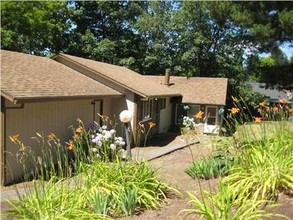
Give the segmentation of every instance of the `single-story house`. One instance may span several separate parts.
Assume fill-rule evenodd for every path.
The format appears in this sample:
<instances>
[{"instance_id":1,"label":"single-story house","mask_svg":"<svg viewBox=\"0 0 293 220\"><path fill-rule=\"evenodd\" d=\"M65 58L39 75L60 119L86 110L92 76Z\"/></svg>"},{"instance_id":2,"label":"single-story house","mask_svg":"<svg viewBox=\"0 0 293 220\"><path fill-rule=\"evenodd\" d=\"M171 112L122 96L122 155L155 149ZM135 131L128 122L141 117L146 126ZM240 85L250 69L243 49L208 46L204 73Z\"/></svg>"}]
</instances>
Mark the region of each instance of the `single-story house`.
<instances>
[{"instance_id":1,"label":"single-story house","mask_svg":"<svg viewBox=\"0 0 293 220\"><path fill-rule=\"evenodd\" d=\"M192 77L170 76L167 79L166 76L145 76L146 78L150 78L157 82L157 83L161 85L165 84L174 91L182 94L182 101L178 103L174 106L174 115L173 119L175 124L181 124L184 115L193 118L199 111L203 112L203 120L196 120L200 123L204 123L204 133L212 133L216 134L219 133L219 129L223 119L221 116L221 110L225 107L226 103L227 89L228 82L227 78L219 78L197 77Z\"/></svg>"},{"instance_id":2,"label":"single-story house","mask_svg":"<svg viewBox=\"0 0 293 220\"><path fill-rule=\"evenodd\" d=\"M126 68L71 56L62 54L55 57L53 59L9 51L1 50L1 176L2 184L8 184L22 176L21 164L16 163L17 147L10 141L9 136L19 134L22 141L38 153L39 147L35 140L30 137L35 137L37 132L46 136L52 132L63 142L71 138L72 132L69 127L73 125L77 126L77 118L81 119L86 124L101 120L97 114L117 117L121 111L127 109L133 112L132 128L135 136L137 123L141 121L149 122L151 120L157 123L162 130L156 132L166 132L172 124L169 123L171 116L171 97L181 97L181 95L164 86L154 86L153 81L145 79L139 74ZM118 133L123 134L122 126L117 126ZM154 100L151 106L147 104L150 100ZM166 126L160 126L163 122Z\"/></svg>"},{"instance_id":3,"label":"single-story house","mask_svg":"<svg viewBox=\"0 0 293 220\"><path fill-rule=\"evenodd\" d=\"M31 137L35 136L37 132L46 136L52 132L63 142L71 138L72 132L69 127L72 125L76 126L78 117L86 124L96 121L101 123L99 114L118 118L120 112L127 109L133 113L131 124L134 142L136 141L136 136L140 128L137 124L146 124L151 121L156 123L153 132L164 133L180 122L182 115L195 115L199 110L204 111L207 119L205 133L211 133L216 131L221 120L218 113L219 109L225 105L227 85L227 79L223 79L191 77L191 78L170 76L169 72L164 76L145 76L123 67L64 54L57 55L52 58L42 57L10 51L1 50L1 176L2 184L9 184L22 176L21 167L16 161L16 146L9 140L9 136L19 134L22 141L38 152L39 146ZM117 132L123 135L123 126L117 126ZM189 110L185 112L183 107L188 105ZM164 79L169 82L160 83Z\"/></svg>"}]
</instances>

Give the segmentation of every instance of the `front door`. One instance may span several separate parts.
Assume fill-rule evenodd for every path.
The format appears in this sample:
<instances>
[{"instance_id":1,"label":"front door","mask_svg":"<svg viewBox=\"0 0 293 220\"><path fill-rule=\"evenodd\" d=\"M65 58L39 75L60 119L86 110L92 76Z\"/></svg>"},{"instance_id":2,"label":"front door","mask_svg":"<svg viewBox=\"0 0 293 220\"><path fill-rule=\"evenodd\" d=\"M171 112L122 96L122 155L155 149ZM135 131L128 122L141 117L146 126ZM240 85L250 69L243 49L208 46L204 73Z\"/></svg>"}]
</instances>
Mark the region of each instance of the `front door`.
<instances>
[{"instance_id":1,"label":"front door","mask_svg":"<svg viewBox=\"0 0 293 220\"><path fill-rule=\"evenodd\" d=\"M205 120L204 129L204 133L217 134L219 131L218 120L218 107L212 106L206 106L205 111Z\"/></svg>"}]
</instances>

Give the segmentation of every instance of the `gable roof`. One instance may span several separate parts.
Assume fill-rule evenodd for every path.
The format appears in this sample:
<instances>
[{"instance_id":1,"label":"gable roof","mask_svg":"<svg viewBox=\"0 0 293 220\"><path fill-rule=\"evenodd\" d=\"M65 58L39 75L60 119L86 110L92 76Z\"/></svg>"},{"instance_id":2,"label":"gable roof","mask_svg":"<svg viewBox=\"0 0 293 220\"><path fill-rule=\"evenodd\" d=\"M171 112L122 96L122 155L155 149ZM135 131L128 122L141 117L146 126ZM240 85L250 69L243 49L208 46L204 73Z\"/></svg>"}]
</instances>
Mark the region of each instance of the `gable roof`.
<instances>
[{"instance_id":1,"label":"gable roof","mask_svg":"<svg viewBox=\"0 0 293 220\"><path fill-rule=\"evenodd\" d=\"M252 90L261 94L269 98L271 102L279 102L280 99L286 99L288 98L286 93L284 91L280 91L276 89L266 88L266 84L264 83L251 82L247 84L252 88Z\"/></svg>"},{"instance_id":2,"label":"gable roof","mask_svg":"<svg viewBox=\"0 0 293 220\"><path fill-rule=\"evenodd\" d=\"M222 105L225 105L226 101L227 91L227 86L228 82L227 78L222 78L200 77L190 77L170 76L170 84L169 88L170 88L174 91L178 92L182 94L183 98L182 103L198 104ZM146 76L144 77L149 78L155 81L159 84L163 84L164 76Z\"/></svg>"},{"instance_id":3,"label":"gable roof","mask_svg":"<svg viewBox=\"0 0 293 220\"><path fill-rule=\"evenodd\" d=\"M83 75L78 72L59 63L49 58L14 52L3 50L1 50L1 95L15 103L20 102L27 102L35 100L39 101L43 100L77 98L115 96L122 96L122 94L92 79Z\"/></svg>"},{"instance_id":4,"label":"gable roof","mask_svg":"<svg viewBox=\"0 0 293 220\"><path fill-rule=\"evenodd\" d=\"M65 54L60 54L52 58L60 62L60 58L70 62L76 64L85 69L89 70L93 73L99 76L133 92L143 97L149 98L154 97L162 97L181 96L181 94L163 85L157 84L152 80L147 78L140 74L125 67L120 66L101 62L93 60L78 57Z\"/></svg>"}]
</instances>

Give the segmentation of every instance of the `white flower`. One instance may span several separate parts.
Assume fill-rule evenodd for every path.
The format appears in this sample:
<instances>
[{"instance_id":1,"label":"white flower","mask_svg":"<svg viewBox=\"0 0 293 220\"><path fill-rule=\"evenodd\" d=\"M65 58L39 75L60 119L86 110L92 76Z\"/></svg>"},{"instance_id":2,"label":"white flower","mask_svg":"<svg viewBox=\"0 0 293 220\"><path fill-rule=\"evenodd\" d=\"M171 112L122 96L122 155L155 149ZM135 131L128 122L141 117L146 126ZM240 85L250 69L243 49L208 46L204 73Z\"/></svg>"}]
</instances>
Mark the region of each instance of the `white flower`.
<instances>
[{"instance_id":1,"label":"white flower","mask_svg":"<svg viewBox=\"0 0 293 220\"><path fill-rule=\"evenodd\" d=\"M106 130L107 128L106 124L105 126L104 124L102 127L103 130Z\"/></svg>"},{"instance_id":2,"label":"white flower","mask_svg":"<svg viewBox=\"0 0 293 220\"><path fill-rule=\"evenodd\" d=\"M104 135L104 139L107 140L111 139L112 137L112 135L109 131L105 131Z\"/></svg>"},{"instance_id":3,"label":"white flower","mask_svg":"<svg viewBox=\"0 0 293 220\"><path fill-rule=\"evenodd\" d=\"M114 151L116 150L116 145L114 144L110 144L110 148Z\"/></svg>"},{"instance_id":4,"label":"white flower","mask_svg":"<svg viewBox=\"0 0 293 220\"><path fill-rule=\"evenodd\" d=\"M127 157L127 152L123 149L121 149L121 155L122 159L126 159Z\"/></svg>"},{"instance_id":5,"label":"white flower","mask_svg":"<svg viewBox=\"0 0 293 220\"><path fill-rule=\"evenodd\" d=\"M95 154L98 150L97 148L93 148L92 150Z\"/></svg>"},{"instance_id":6,"label":"white flower","mask_svg":"<svg viewBox=\"0 0 293 220\"><path fill-rule=\"evenodd\" d=\"M111 129L110 132L113 136L116 132L114 129Z\"/></svg>"},{"instance_id":7,"label":"white flower","mask_svg":"<svg viewBox=\"0 0 293 220\"><path fill-rule=\"evenodd\" d=\"M127 110L124 110L120 113L119 117L121 122L126 123L130 122L132 118L132 114L131 112Z\"/></svg>"}]
</instances>

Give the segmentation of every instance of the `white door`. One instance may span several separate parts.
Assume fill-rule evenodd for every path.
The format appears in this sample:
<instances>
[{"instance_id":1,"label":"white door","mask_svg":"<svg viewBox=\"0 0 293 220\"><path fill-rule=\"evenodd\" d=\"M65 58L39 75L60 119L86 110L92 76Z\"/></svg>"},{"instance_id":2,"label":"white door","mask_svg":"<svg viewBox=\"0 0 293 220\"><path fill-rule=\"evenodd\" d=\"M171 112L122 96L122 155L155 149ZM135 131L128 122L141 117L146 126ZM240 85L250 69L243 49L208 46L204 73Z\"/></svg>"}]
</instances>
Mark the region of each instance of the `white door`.
<instances>
[{"instance_id":1,"label":"white door","mask_svg":"<svg viewBox=\"0 0 293 220\"><path fill-rule=\"evenodd\" d=\"M205 111L205 119L206 117L204 128L204 133L212 133L217 134L219 131L219 126L217 125L218 119L218 107L212 106L206 106Z\"/></svg>"}]
</instances>

